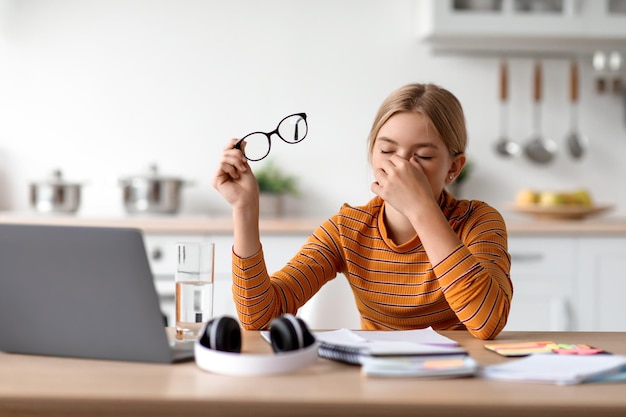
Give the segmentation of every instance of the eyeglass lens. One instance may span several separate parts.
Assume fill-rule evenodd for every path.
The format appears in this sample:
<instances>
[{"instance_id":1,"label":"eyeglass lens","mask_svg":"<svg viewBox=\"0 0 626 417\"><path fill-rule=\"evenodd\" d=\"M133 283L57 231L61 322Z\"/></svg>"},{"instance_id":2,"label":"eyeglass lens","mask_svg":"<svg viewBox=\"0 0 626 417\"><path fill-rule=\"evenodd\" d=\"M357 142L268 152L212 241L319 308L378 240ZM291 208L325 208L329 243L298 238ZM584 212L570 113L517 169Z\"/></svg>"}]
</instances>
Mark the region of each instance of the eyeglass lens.
<instances>
[{"instance_id":1,"label":"eyeglass lens","mask_svg":"<svg viewBox=\"0 0 626 417\"><path fill-rule=\"evenodd\" d=\"M246 136L241 140L246 142L244 154L247 159L253 161L257 161L263 159L269 154L271 146L271 135L275 133L284 141L291 144L297 143L304 139L308 132L308 126L306 120L306 114L303 113L299 114L295 114L285 117L279 124L275 131L267 133L261 132L255 132Z\"/></svg>"},{"instance_id":2,"label":"eyeglass lens","mask_svg":"<svg viewBox=\"0 0 626 417\"><path fill-rule=\"evenodd\" d=\"M244 154L247 159L252 161L256 161L260 160L264 158L269 154L270 148L270 141L269 137L264 133L259 132L250 134L244 138L245 142L245 149L243 149Z\"/></svg>"},{"instance_id":3,"label":"eyeglass lens","mask_svg":"<svg viewBox=\"0 0 626 417\"><path fill-rule=\"evenodd\" d=\"M277 128L277 132L280 138L289 143L296 143L302 140L308 132L308 126L306 122L305 116L298 114L288 116L280 122Z\"/></svg>"}]
</instances>

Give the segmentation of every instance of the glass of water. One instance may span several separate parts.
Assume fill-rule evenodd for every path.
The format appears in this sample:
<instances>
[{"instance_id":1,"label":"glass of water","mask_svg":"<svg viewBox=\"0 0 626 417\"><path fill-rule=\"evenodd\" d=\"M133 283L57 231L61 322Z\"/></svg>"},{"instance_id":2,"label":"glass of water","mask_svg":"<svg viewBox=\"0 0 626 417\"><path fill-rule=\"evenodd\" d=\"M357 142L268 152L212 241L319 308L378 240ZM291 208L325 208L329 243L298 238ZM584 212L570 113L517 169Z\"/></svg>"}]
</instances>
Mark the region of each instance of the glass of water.
<instances>
[{"instance_id":1,"label":"glass of water","mask_svg":"<svg viewBox=\"0 0 626 417\"><path fill-rule=\"evenodd\" d=\"M175 276L176 296L176 336L178 340L193 340L197 338L201 330L203 323L211 319L213 315L214 259L214 243L200 242L184 242L177 244L177 264Z\"/></svg>"}]
</instances>

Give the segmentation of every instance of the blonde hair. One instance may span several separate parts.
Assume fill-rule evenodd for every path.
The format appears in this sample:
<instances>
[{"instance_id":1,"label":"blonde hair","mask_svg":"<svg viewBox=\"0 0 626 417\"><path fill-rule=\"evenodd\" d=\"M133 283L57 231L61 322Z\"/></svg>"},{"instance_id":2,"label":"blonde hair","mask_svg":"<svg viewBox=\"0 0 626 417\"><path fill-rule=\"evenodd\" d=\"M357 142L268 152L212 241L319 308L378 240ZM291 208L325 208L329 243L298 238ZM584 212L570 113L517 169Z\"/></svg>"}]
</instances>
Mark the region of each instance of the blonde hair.
<instances>
[{"instance_id":1,"label":"blonde hair","mask_svg":"<svg viewBox=\"0 0 626 417\"><path fill-rule=\"evenodd\" d=\"M419 84L415 83L404 86L391 93L382 104L376 116L369 134L368 140L370 157L379 131L389 118L400 112L419 112L427 118L447 147L451 155L457 155L465 152L467 141L467 133L463 109L457 98L450 91L433 84Z\"/></svg>"}]
</instances>

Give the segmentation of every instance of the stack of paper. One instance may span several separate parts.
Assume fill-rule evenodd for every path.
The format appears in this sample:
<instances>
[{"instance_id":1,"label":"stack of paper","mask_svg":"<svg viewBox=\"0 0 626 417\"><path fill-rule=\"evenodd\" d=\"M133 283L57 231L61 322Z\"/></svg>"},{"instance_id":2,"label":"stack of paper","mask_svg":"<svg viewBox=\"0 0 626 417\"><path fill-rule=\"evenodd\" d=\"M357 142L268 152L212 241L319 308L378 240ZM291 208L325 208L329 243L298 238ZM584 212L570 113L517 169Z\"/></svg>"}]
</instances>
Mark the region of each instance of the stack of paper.
<instances>
[{"instance_id":1,"label":"stack of paper","mask_svg":"<svg viewBox=\"0 0 626 417\"><path fill-rule=\"evenodd\" d=\"M315 336L320 343L319 355L326 358L354 364L362 364L365 358L376 357L417 356L450 355L466 354L465 348L458 347L458 343L428 328L419 330L399 331L356 331L345 329L323 332L315 332Z\"/></svg>"},{"instance_id":2,"label":"stack of paper","mask_svg":"<svg viewBox=\"0 0 626 417\"><path fill-rule=\"evenodd\" d=\"M565 385L597 380L615 375L626 371L626 356L601 354L595 355L566 355L544 354L533 354L526 357L501 364L488 366L483 370L482 375L487 378L502 380L547 383Z\"/></svg>"}]
</instances>

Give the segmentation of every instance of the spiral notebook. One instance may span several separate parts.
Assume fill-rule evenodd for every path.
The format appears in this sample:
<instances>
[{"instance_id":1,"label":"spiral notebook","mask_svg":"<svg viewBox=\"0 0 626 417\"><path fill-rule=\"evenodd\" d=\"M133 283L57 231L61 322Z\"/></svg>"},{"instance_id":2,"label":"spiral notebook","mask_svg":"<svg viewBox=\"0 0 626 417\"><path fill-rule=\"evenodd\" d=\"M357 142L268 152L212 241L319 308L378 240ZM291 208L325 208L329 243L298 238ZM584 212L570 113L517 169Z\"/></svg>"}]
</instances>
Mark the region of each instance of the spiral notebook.
<instances>
[{"instance_id":1,"label":"spiral notebook","mask_svg":"<svg viewBox=\"0 0 626 417\"><path fill-rule=\"evenodd\" d=\"M344 329L314 333L320 344L318 356L346 363L361 365L368 358L452 355L467 354L466 350L453 340L439 334L431 328L426 329L399 331L363 331Z\"/></svg>"}]
</instances>

